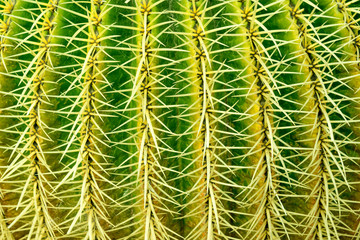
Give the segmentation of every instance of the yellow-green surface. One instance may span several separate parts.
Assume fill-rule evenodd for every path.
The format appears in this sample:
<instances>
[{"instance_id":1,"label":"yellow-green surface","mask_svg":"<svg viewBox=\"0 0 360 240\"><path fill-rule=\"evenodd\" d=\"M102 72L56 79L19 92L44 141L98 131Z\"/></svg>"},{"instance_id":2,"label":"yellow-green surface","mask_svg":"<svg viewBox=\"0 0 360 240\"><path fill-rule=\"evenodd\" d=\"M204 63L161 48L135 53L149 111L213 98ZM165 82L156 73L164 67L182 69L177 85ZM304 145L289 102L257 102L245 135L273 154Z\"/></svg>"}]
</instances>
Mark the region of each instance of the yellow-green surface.
<instances>
[{"instance_id":1,"label":"yellow-green surface","mask_svg":"<svg viewBox=\"0 0 360 240\"><path fill-rule=\"evenodd\" d=\"M0 0L0 240L84 239L89 240L137 239L158 240L279 240L351 240L360 239L360 48L359 26L360 0L80 0Z\"/></svg>"}]
</instances>

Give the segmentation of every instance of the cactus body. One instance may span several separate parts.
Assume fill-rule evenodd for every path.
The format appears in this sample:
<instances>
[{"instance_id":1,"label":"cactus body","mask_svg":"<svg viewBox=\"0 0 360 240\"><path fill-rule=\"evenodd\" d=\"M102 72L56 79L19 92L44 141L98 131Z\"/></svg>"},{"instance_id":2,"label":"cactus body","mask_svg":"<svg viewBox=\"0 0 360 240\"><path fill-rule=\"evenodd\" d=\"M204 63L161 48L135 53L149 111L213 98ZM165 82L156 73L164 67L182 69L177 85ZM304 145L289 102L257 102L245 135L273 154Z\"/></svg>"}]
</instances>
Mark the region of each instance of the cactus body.
<instances>
[{"instance_id":1,"label":"cactus body","mask_svg":"<svg viewBox=\"0 0 360 240\"><path fill-rule=\"evenodd\" d=\"M0 239L85 239L206 240L225 239L276 240L280 239L325 240L360 239L360 167L360 79L359 0L177 0L83 0L1 0L0 25Z\"/></svg>"}]
</instances>

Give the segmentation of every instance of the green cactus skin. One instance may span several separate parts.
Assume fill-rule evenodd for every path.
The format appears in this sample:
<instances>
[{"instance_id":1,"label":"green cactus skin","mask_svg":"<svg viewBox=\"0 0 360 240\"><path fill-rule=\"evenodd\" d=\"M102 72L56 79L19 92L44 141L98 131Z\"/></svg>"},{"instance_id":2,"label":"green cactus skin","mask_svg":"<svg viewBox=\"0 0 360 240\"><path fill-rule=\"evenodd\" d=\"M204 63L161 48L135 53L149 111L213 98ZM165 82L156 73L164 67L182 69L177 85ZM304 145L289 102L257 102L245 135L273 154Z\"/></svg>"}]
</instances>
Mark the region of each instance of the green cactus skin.
<instances>
[{"instance_id":1,"label":"green cactus skin","mask_svg":"<svg viewBox=\"0 0 360 240\"><path fill-rule=\"evenodd\" d=\"M82 239L91 240L133 239L156 240L240 239L245 240L334 240L360 239L360 129L360 41L358 37L360 4L357 0L71 0L0 0L0 240Z\"/></svg>"}]
</instances>

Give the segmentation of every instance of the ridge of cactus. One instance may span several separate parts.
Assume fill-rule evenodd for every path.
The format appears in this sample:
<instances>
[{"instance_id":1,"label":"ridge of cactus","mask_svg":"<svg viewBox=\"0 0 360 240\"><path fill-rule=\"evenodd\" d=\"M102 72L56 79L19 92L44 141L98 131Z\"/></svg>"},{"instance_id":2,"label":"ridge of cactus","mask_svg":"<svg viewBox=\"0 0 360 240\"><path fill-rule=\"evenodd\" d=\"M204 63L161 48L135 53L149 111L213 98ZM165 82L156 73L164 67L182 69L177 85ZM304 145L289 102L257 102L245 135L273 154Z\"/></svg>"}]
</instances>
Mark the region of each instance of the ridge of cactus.
<instances>
[{"instance_id":1,"label":"ridge of cactus","mask_svg":"<svg viewBox=\"0 0 360 240\"><path fill-rule=\"evenodd\" d=\"M304 171L315 177L310 195L314 202L308 216L310 230L308 237L327 238L341 239L347 235L338 231L343 229L338 227L342 225L344 229L348 228L340 217L342 212L353 211L347 207L340 206L347 201L340 197L339 189L343 186L349 186L347 176L344 162L351 160L346 158L341 149L340 145L352 144L352 142L338 142L335 138L335 134L339 134L338 130L341 126L333 127L337 122L333 120L331 115L338 114L343 120L344 124L349 124L350 118L343 113L343 110L339 106L342 100L336 99L341 93L336 93L334 100L332 96L335 92L328 87L334 85L341 79L346 83L346 78L329 79L331 76L326 73L328 71L334 74L338 71L339 66L344 67L346 71L351 68L349 60L343 58L342 53L338 50L346 48L345 44L341 45L342 38L339 38L334 40L330 38L339 34L343 30L342 23L338 24L327 23L320 27L325 28L333 27L336 29L330 33L325 33L325 37L321 39L315 30L318 27L313 25L311 20L312 14L316 20L320 15L315 16L314 9L310 14L311 17L305 20L305 17L300 10L301 0L293 4L292 15L298 23L301 40L301 45L304 50L307 63L307 72L306 83L309 87L308 94L312 95L306 103L312 106L310 113L314 116L313 125L307 130L313 134L314 144L309 152L309 159L311 159L309 165ZM325 39L335 45L341 46L333 51L328 48ZM322 11L321 17L332 19L327 11ZM338 8L336 4L331 3L328 11ZM328 58L333 58L331 65L323 60ZM356 78L359 74L355 72L352 77ZM319 51L320 48L329 49L326 51Z\"/></svg>"},{"instance_id":2,"label":"ridge of cactus","mask_svg":"<svg viewBox=\"0 0 360 240\"><path fill-rule=\"evenodd\" d=\"M6 70L10 70L9 75L17 76L19 80L19 84L26 84L21 88L4 94L17 97L17 107L24 107L16 117L20 122L14 128L25 128L11 148L11 153L8 158L11 162L6 170L2 173L1 182L10 182L20 173L28 177L24 179L25 184L20 190L12 190L18 197L15 210L19 211L19 215L13 219L7 228L12 228L18 224L24 216L32 217L33 220L28 223L29 234L28 239L33 238L40 238L44 236L51 238L55 237L54 231L58 230L56 225L49 213L50 200L53 196L49 191L50 184L45 175L51 172L46 162L42 146L43 139L47 138L40 112L41 104L46 93L43 87L43 77L45 70L49 64L49 45L52 35L52 26L55 15L54 11L56 7L52 4L46 5L45 3L41 6L29 10L29 13L39 17L35 20L27 22L33 25L29 29L25 29L29 34L25 39L20 39L12 32L11 43L6 48L14 48L13 53L3 57L3 66ZM28 45L26 48L34 58L23 59L28 65L25 70L17 68L13 61L22 54L15 50L17 48L23 48L23 45ZM25 199L25 194L31 194L31 198ZM22 18L19 16L14 16L15 21ZM11 68L6 68L7 63L11 63ZM37 39L29 41L28 39L33 37ZM13 236L7 236L12 240ZM17 90L21 91L18 93L14 92ZM10 16L8 22L10 25Z\"/></svg>"},{"instance_id":3,"label":"ridge of cactus","mask_svg":"<svg viewBox=\"0 0 360 240\"><path fill-rule=\"evenodd\" d=\"M29 38L33 36L37 38L38 42L32 42L39 48L37 52L33 52L34 56L24 72L20 82L27 80L26 85L20 94L18 100L18 104L25 105L27 100L30 99L26 114L29 118L26 129L17 142L10 156L10 160L14 155L14 157L8 169L3 173L2 180L6 180L21 167L23 167L24 162L19 162L23 154L28 150L29 168L29 174L24 187L19 198L17 208L21 205L24 205L24 196L29 187L32 191L33 199L27 204L19 215L9 226L10 229L19 220L21 216L27 214L33 206L35 211L29 232L29 240L33 233L35 238L40 238L43 236L50 238L54 238L57 227L49 213L48 206L52 204L49 201L51 194L47 188L48 183L46 178L44 172L51 172L47 165L42 147L42 139L47 138L40 112L41 103L46 96L46 93L43 87L44 73L50 62L50 45L52 32L52 28L56 14L55 12L57 3L50 2L48 5L44 4L39 8L40 12L29 31L31 33L25 38L20 41L17 46L25 44ZM29 135L28 143L22 148L18 149L24 138L25 134ZM13 154L18 151L17 155Z\"/></svg>"},{"instance_id":4,"label":"ridge of cactus","mask_svg":"<svg viewBox=\"0 0 360 240\"><path fill-rule=\"evenodd\" d=\"M338 146L334 139L333 131L328 112L326 109L326 102L325 98L329 98L327 90L324 86L323 78L321 76L322 71L319 66L321 61L318 57L315 51L317 46L322 45L312 38L307 35L307 25L309 25L310 29L315 28L309 23L304 23L301 21L303 18L298 7L302 4L299 0L292 9L292 15L296 20L299 26L299 34L301 38L301 44L306 54L306 65L308 65L308 73L307 80L310 87L309 93L313 96L313 111L315 116L313 128L311 130L315 135L315 146L311 155L311 162L309 166L311 174L317 175L318 177L311 194L315 196L316 200L314 206L311 210L310 215L311 219L318 219L313 224L310 234L318 234L320 239L321 237L331 238L331 232L334 231L336 236L336 226L334 222L334 217L329 207L330 201L330 189L328 185L329 180L333 182L335 187L335 198L339 201L339 196L333 170L330 168L331 162L335 158L329 150L331 148L335 148L338 153ZM343 166L337 166L341 174L345 174ZM327 139L335 145L330 147ZM323 219L329 219L329 226L327 220L324 223ZM335 159L334 164L338 163Z\"/></svg>"},{"instance_id":5,"label":"ridge of cactus","mask_svg":"<svg viewBox=\"0 0 360 240\"><path fill-rule=\"evenodd\" d=\"M79 175L78 170L81 170L81 188L80 197L74 208L75 214L67 231L70 235L83 214L86 212L86 218L87 232L84 239L109 239L108 235L104 229L103 225L110 223L107 216L105 199L109 199L114 202L102 188L105 182L113 184L104 177L107 173L102 161L107 156L103 154L101 147L108 144L99 136L107 137L100 124L104 115L101 110L102 100L102 83L107 84L106 79L102 75L105 69L102 57L104 50L102 45L103 35L106 28L101 23L108 10L106 2L94 0L89 2L89 9L86 9L86 18L84 15L84 23L70 39L69 44L76 38L84 43L81 48L85 55L81 59L81 71L78 72L76 77L68 87L67 92L72 90L76 83L80 86L79 95L74 98L73 102L68 114L76 113L76 119L72 122L72 126L63 156L71 146L74 140L79 136L79 148L75 163L68 171L66 175L58 185L57 188L69 179ZM76 35L81 31L85 36L82 38ZM76 106L79 106L79 110L75 112Z\"/></svg>"},{"instance_id":6,"label":"ridge of cactus","mask_svg":"<svg viewBox=\"0 0 360 240\"><path fill-rule=\"evenodd\" d=\"M181 20L176 22L185 32L170 32L179 38L186 53L180 62L185 64L176 69L179 73L183 87L173 96L191 100L177 116L182 122L191 121L183 132L179 133L181 137L188 136L189 142L181 155L182 159L189 159L188 164L182 171L182 178L191 180L195 183L186 193L192 196L183 204L182 209L186 209L189 213L184 216L184 220L190 225L186 226L186 239L224 237L223 227L230 225L227 219L221 218L220 213L229 213L222 203L230 199L222 187L229 185L240 188L241 186L227 178L221 172L222 168L232 170L232 165L227 166L223 157L232 148L221 141L229 136L238 134L237 130L228 125L224 120L231 114L237 114L233 106L228 105L220 95L234 91L230 86L219 81L219 77L229 70L227 65L214 58L218 51L216 45L221 44L222 36L218 36L214 40L210 39L216 32L231 29L235 25L214 27L214 22L221 14L226 2L218 2L209 8L208 1L184 1L179 4L179 8L173 13L185 15ZM227 111L222 108L229 108ZM194 170L189 171L192 167Z\"/></svg>"},{"instance_id":7,"label":"ridge of cactus","mask_svg":"<svg viewBox=\"0 0 360 240\"><path fill-rule=\"evenodd\" d=\"M9 30L9 27L11 23L11 17L10 17L12 13L14 8L15 2L11 1L4 1L1 5L1 21L0 19L1 28L0 33L1 31L0 40L0 49L1 65L2 67L3 65L6 70L6 66L4 58L4 53L5 49L8 45L6 43L6 36ZM9 227L2 204L0 204L0 215L1 227L0 231L1 233L0 237L4 239L14 240L14 237ZM1 190L0 195L3 200L4 196ZM2 104L1 107L5 107Z\"/></svg>"},{"instance_id":8,"label":"ridge of cactus","mask_svg":"<svg viewBox=\"0 0 360 240\"><path fill-rule=\"evenodd\" d=\"M279 83L272 74L281 74L280 64L284 64L282 59L277 59L272 56L275 53L282 55L280 47L287 42L278 41L275 35L285 30L280 29L276 29L269 31L265 25L265 21L255 20L259 14L265 19L269 18L275 19L280 12L268 10L279 2L273 2L260 4L256 1L243 1L239 7L241 12L242 26L244 30L246 38L249 43L248 49L244 51L249 52L249 63L252 75L247 78L252 80L248 90L254 93L254 104L248 107L254 109L254 121L252 124L257 125L256 134L256 141L249 152L253 154L256 154L257 158L250 186L256 189L252 194L252 201L257 204L252 206L256 209L251 221L247 225L248 232L244 238L257 239L279 239L281 235L278 230L281 226L287 236L289 230L286 221L282 216L288 214L282 202L282 186L279 176L283 176L289 179L289 174L286 168L286 159L282 157L276 134L279 121L276 116L276 112L280 111L291 121L286 110L283 109L278 102L282 99L275 93L279 91ZM265 41L270 41L272 46L267 46ZM280 174L279 169L284 168L284 173Z\"/></svg>"},{"instance_id":9,"label":"ridge of cactus","mask_svg":"<svg viewBox=\"0 0 360 240\"><path fill-rule=\"evenodd\" d=\"M139 133L139 141L137 173L137 179L140 180L142 187L142 199L141 208L143 208L145 217L144 222L144 239L156 239L158 235L162 239L171 239L166 233L170 230L160 221L157 209L162 207L161 205L157 206L155 203L165 201L152 192L158 188L154 185L161 185L165 186L168 184L161 178L161 173L156 171L163 171L160 161L161 156L159 144L162 140L158 136L158 128L155 124L163 124L156 115L156 104L157 96L155 95L158 85L164 78L158 64L161 55L157 52L162 50L155 47L155 41L158 40L163 31L159 32L155 30L166 23L163 22L158 23L157 20L163 13L158 13L156 7L164 1L146 1L142 0L136 2L137 8L137 22L139 22L140 33L136 40L139 48L139 53L137 61L136 74L133 80L133 87L127 104L124 109L126 110L128 104L136 97L138 104L139 113L137 117ZM166 200L171 201L171 196ZM165 132L168 128L164 126Z\"/></svg>"},{"instance_id":10,"label":"ridge of cactus","mask_svg":"<svg viewBox=\"0 0 360 240\"><path fill-rule=\"evenodd\" d=\"M164 97L171 88L165 83L170 77L164 71L173 63L164 53L172 50L163 46L162 42L171 21L164 21L166 13L158 10L166 1L148 1L140 0L135 2L135 7L121 6L134 12L127 17L134 26L117 26L117 27L131 30L134 34L120 43L120 49L129 52L133 52L135 55L117 67L129 73L131 77L129 81L131 88L117 91L125 96L126 101L119 105L121 114L129 113L129 119L114 129L118 131L131 131L135 134L124 140L123 144L129 141L134 141L137 149L131 149L131 156L137 160L132 163L136 169L133 173L137 194L135 204L128 206L137 209L139 215L131 216L132 221L137 221L134 232L129 236L141 236L145 239L175 239L180 236L172 230L170 223L163 219L168 215L176 215L176 211L170 208L169 205L178 205L169 191L178 194L179 190L171 186L167 179L167 175L176 170L168 169L164 156L175 151L164 140L173 133L165 123L171 105L168 105ZM125 222L118 225L124 224L123 228L129 224ZM135 18L131 19L132 14ZM117 130L123 128L124 130Z\"/></svg>"},{"instance_id":11,"label":"ridge of cactus","mask_svg":"<svg viewBox=\"0 0 360 240\"><path fill-rule=\"evenodd\" d=\"M194 122L192 131L196 139L201 147L197 150L197 156L194 158L201 163L202 168L198 182L199 193L195 196L204 202L202 207L206 210L203 218L193 230L196 230L189 233L189 238L199 238L202 232L196 232L197 229L201 230L204 227L206 227L206 234L208 239L212 239L216 231L220 236L220 222L218 214L218 210L219 206L216 201L215 196L215 183L212 179L214 174L214 169L213 165L215 156L214 135L216 119L213 118L214 104L215 100L212 93L214 87L212 78L214 78L212 71L212 62L210 58L211 53L206 41L207 33L205 27L211 22L211 18L205 22L205 15L208 10L206 5L207 1L192 1L188 10L190 21L186 30L190 31L194 39L189 45L195 50L190 52L193 62L192 67L196 75L192 80L197 83L191 82L198 91L200 98L194 104L196 108L198 117L196 122Z\"/></svg>"}]
</instances>

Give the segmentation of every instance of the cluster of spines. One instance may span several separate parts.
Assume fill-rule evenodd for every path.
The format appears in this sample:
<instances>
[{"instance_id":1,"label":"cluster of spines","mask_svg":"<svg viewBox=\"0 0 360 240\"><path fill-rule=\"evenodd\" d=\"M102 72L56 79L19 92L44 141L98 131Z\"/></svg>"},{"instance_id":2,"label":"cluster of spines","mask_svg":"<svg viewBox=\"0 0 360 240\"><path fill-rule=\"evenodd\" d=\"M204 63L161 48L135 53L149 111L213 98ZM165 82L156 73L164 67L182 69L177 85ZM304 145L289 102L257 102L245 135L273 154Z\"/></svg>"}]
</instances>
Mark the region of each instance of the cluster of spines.
<instances>
[{"instance_id":1,"label":"cluster of spines","mask_svg":"<svg viewBox=\"0 0 360 240\"><path fill-rule=\"evenodd\" d=\"M305 52L306 63L309 67L309 73L306 80L310 86L310 92L314 101L314 112L315 116L314 129L310 129L316 135L315 142L310 165L312 169L311 173L318 177L317 182L314 187L313 194L316 199L311 211L313 216L312 215L313 226L310 234L317 235L320 240L324 235L328 237L332 236L330 233L332 228L336 233L336 226L329 206L330 194L330 190L328 185L329 179L334 179L333 173L328 160L328 150L329 141L325 141L330 137L331 139L330 144L333 140L333 131L327 127L330 120L325 105L324 92L324 84L321 78L321 72L315 50L315 45L307 35L307 24L302 22L301 17L301 9L299 9L301 1L298 1L296 6L294 6L291 10L292 15L299 27L299 33L301 40L301 45ZM323 226L328 223L327 219L330 219L330 226Z\"/></svg>"},{"instance_id":2,"label":"cluster of spines","mask_svg":"<svg viewBox=\"0 0 360 240\"><path fill-rule=\"evenodd\" d=\"M359 62L360 58L360 40L358 35L357 35L359 28L358 19L357 21L356 16L357 10L351 7L352 4L356 4L358 2L357 0L353 1L340 0L336 0L338 11L342 14L343 18L343 21L345 25L348 30L350 37L349 41L350 40L354 47L356 52L355 54L356 58L356 61Z\"/></svg>"},{"instance_id":3,"label":"cluster of spines","mask_svg":"<svg viewBox=\"0 0 360 240\"><path fill-rule=\"evenodd\" d=\"M179 190L172 187L166 180L167 173L170 169L163 165L163 152L172 152L171 147L163 140L172 134L170 130L164 123L164 117L169 113L171 105L167 105L162 98L171 87L164 83L170 79L164 72L164 68L168 67L172 60L168 59L164 53L172 49L163 48L162 37L169 27L169 21L162 22L158 19L163 19L164 13L158 10L164 1L136 0L135 7L125 6L117 6L136 12L127 17L135 26L113 26L133 31L133 35L114 48L126 51L133 52L135 56L127 61L121 62L119 68L127 72L131 78L122 84L131 83L132 89L114 91L121 94L127 98L126 102L120 104L119 115L129 114L128 120L118 126L112 133L124 133L136 130L135 134L123 140L119 145L136 145L134 151L118 169L129 169L135 178L133 182L137 195L131 192L126 196L134 198L135 202L128 207L135 208L138 213L132 216L128 220L118 224L119 228L130 226L136 230L127 237L142 236L146 239L176 239L177 233L172 230L165 220L168 214L176 215L176 211L167 206L178 204L169 193L169 188L173 193ZM137 158L136 164L132 165L131 158ZM129 204L128 200L124 199L123 204ZM164 29L160 30L164 25Z\"/></svg>"},{"instance_id":4,"label":"cluster of spines","mask_svg":"<svg viewBox=\"0 0 360 240\"><path fill-rule=\"evenodd\" d=\"M28 174L24 187L20 192L20 195L16 209L21 208L22 209L18 216L14 218L9 227L14 226L24 216L31 214L32 220L29 227L28 239L45 237L51 239L55 239L55 232L59 230L49 213L49 209L51 193L49 188L50 186L46 175L48 171L51 172L42 149L42 142L48 138L45 128L46 128L41 119L41 104L46 102L46 93L43 88L44 80L44 75L48 68L51 68L50 51L50 45L57 3L51 2L48 4L38 4L38 8L39 12L34 11L33 15L37 16L36 20L31 21L32 27L29 31L29 35L23 39L15 39L14 43L18 44L17 47L28 49L23 45L31 44L39 49L31 51L33 58L29 61L26 69L21 71L20 79L20 83L25 82L20 94L14 94L17 98L17 107L26 107L25 113L24 117L29 119L24 121L26 124L25 130L20 136L13 148L10 157L11 163L3 174L1 180L4 181L10 181L14 174L23 171ZM38 41L27 41L31 37L35 37ZM9 56L10 59L18 57L16 56ZM30 195L30 199L25 198ZM26 138L26 144L23 143ZM9 73L16 75L16 73Z\"/></svg>"},{"instance_id":5,"label":"cluster of spines","mask_svg":"<svg viewBox=\"0 0 360 240\"><path fill-rule=\"evenodd\" d=\"M347 68L353 64L349 58L344 58L341 51L347 44L343 44L341 38L336 35L343 29L341 25L328 23L321 27L312 25L318 17L331 18L326 11L317 8L307 15L303 14L304 9L300 8L305 1L296 1L290 4L291 15L295 21L298 28L304 59L303 65L307 67L304 72L305 78L304 85L308 86L308 93L309 97L305 104L310 105L311 109L307 116L312 116L313 122L308 131L314 138L307 141L313 141L307 158L310 164L304 170L304 174L308 175L305 179L313 179L313 181L306 180L302 182L312 185L310 195L312 205L306 218L309 226L305 233L308 238L315 239L330 238L339 239L346 236L342 231L351 231L342 219L342 215L352 211L349 207L349 202L342 198L340 189L345 186L350 187L347 178L347 173L349 169L345 167L349 160L341 149L348 144L353 144L349 137L340 133L339 129L344 125L348 125L351 120L343 111L342 100L335 99L342 94L334 92L338 83L346 84L348 78L337 73L339 68ZM327 34L320 35L321 28L328 28L338 25L337 30ZM350 17L346 13L343 20L344 26L350 24ZM346 11L342 4L338 1L340 13ZM332 115L339 115L342 121L334 121ZM334 51L326 47L331 45L340 46ZM338 4L334 3L327 7L335 9ZM320 16L315 14L316 10L321 11ZM353 33L350 28L349 33L353 40ZM329 63L325 62L325 59L334 59ZM331 72L335 76L330 76L327 72Z\"/></svg>"},{"instance_id":6,"label":"cluster of spines","mask_svg":"<svg viewBox=\"0 0 360 240\"><path fill-rule=\"evenodd\" d=\"M250 199L256 209L253 219L247 227L248 229L247 237L254 239L278 239L284 234L287 236L295 230L288 228L288 224L284 217L287 213L282 202L282 189L280 176L285 176L286 181L290 181L286 167L287 160L282 157L277 137L277 127L280 121L292 121L289 117L285 109L282 108L279 102L282 98L277 95L279 83L275 75L280 75L283 70L278 67L282 64L286 64L279 59L272 57L276 51L281 57L279 46L286 44L286 42L277 40L273 35L284 30L267 30L263 22L257 19L258 15L270 18L276 16L277 12L263 11L277 3L270 3L263 5L256 1L243 1L240 6L241 12L240 16L243 21L243 25L249 45L250 59L252 88L256 95L255 102L250 108L256 107L255 123L260 126L257 143L250 149L255 155L258 150L259 155L252 178L251 187L255 189L255 193ZM276 111L280 111L285 114L285 120L276 116ZM285 173L280 173L279 169L285 169ZM269 42L272 42L271 46L265 45Z\"/></svg>"},{"instance_id":7,"label":"cluster of spines","mask_svg":"<svg viewBox=\"0 0 360 240\"><path fill-rule=\"evenodd\" d=\"M11 21L11 15L13 11L15 4L15 2L11 0L7 1L3 1L3 2L0 7L1 7L0 14L1 12L0 27L0 56L1 60L0 65L2 65L5 70L6 66L4 58L4 52L7 45L5 39L6 41L6 36L9 30L10 25ZM14 239L13 235L10 230L8 225L2 204L0 204L0 220L1 224L0 229L0 237L4 239L14 240L12 239ZM1 191L0 193L0 199L4 198L3 197L3 195Z\"/></svg>"},{"instance_id":8,"label":"cluster of spines","mask_svg":"<svg viewBox=\"0 0 360 240\"><path fill-rule=\"evenodd\" d=\"M218 211L218 204L215 195L214 179L215 149L214 130L215 132L215 123L213 115L214 106L214 102L212 90L214 89L213 82L212 65L210 57L209 48L207 45L205 25L204 23L206 11L206 1L200 1L197 3L193 0L191 6L190 16L194 26L192 32L194 40L195 56L191 56L195 59L196 63L194 67L197 71L196 76L196 82L200 83L198 87L200 104L199 117L197 123L197 139L202 147L199 151L199 157L196 159L201 162L202 170L201 176L205 179L200 181L200 191L206 193L198 196L198 199L205 201L205 213L203 218L199 223L192 236L195 239L200 237L202 233L196 231L204 228L200 226L202 225L207 227L207 239L213 239L215 234L221 234L220 223ZM204 8L203 12L200 8Z\"/></svg>"},{"instance_id":9,"label":"cluster of spines","mask_svg":"<svg viewBox=\"0 0 360 240\"><path fill-rule=\"evenodd\" d=\"M187 209L188 213L183 217L187 220L192 221L193 228L189 229L185 239L231 239L231 235L239 236L237 227L231 225L231 218L236 212L229 208L229 202L242 206L242 200L237 199L226 189L231 187L239 189L243 188L240 184L233 181L227 175L238 171L240 167L231 165L226 157L231 154L231 150L239 146L231 146L229 139L235 136L240 137L240 133L227 122L228 117L241 115L232 105L227 104L226 98L233 94L235 90L231 83L223 80L226 73L234 71L225 63L224 59L214 57L221 51L223 34L214 34L229 31L237 25L215 26L216 21L222 13L228 1L220 1L209 6L209 1L184 1L179 4L180 10L173 12L186 15L182 21L178 20L177 25L184 29L184 32L170 32L180 39L181 45L188 54L178 62L185 63L185 69L180 67L176 69L184 85L175 96L185 98L190 101L177 117L181 122L194 118L194 121L190 120L189 127L178 135L184 136L191 141L182 154L181 159L189 159L189 165L184 167L180 176L185 182L193 178L194 184L186 193L186 199L182 204L182 209ZM196 166L194 170L187 172L192 166Z\"/></svg>"},{"instance_id":10,"label":"cluster of spines","mask_svg":"<svg viewBox=\"0 0 360 240\"><path fill-rule=\"evenodd\" d=\"M11 15L13 11L15 5L15 1L9 0L5 1L3 1L3 5L1 5L1 9L2 8L0 11L1 12L0 27L0 56L2 60L1 63L5 68L6 70L6 67L3 53L5 49L6 45L5 41L6 37L7 32L8 33L11 21Z\"/></svg>"},{"instance_id":11,"label":"cluster of spines","mask_svg":"<svg viewBox=\"0 0 360 240\"><path fill-rule=\"evenodd\" d=\"M86 233L84 239L94 240L95 239L110 239L106 226L113 225L110 220L108 214L108 202L114 204L115 202L109 194L108 189L108 185L115 186L107 176L109 175L107 167L108 156L102 151L112 143L102 125L105 118L111 116L104 112L104 106L112 108L111 103L106 103L106 92L104 92L105 87L110 84L107 79L105 74L109 67L109 61L105 60L106 48L102 43L108 36L104 36L107 29L103 22L106 13L111 9L106 2L99 0L89 1L89 9L86 9L86 14L81 15L85 21L82 27L77 26L78 30L68 40L68 46L75 45L75 50L80 50L84 56L76 56L73 50L68 51L66 54L80 60L78 64L79 68L73 74L75 77L64 94L66 98L73 99L69 110L65 112L68 116L76 114L76 118L71 123L72 128L69 132L68 140L65 144L66 147L62 154L62 160L74 145L78 148L78 153L72 164L65 168L66 175L61 180L56 187L63 190L61 194L67 194L74 189L64 188L62 186L72 182L77 183L81 183L79 199L73 209L75 215L72 217L70 226L66 228L67 236L78 237L79 231L75 228L80 223L84 223L82 219L85 214L86 221L86 227L80 229L86 229ZM66 94L75 90L79 88L79 94L76 96L66 96ZM80 42L81 46L77 49L76 41ZM73 180L81 177L80 181ZM83 37L77 36L83 33ZM77 145L76 140L80 140Z\"/></svg>"},{"instance_id":12,"label":"cluster of spines","mask_svg":"<svg viewBox=\"0 0 360 240\"><path fill-rule=\"evenodd\" d=\"M140 61L138 64L134 81L134 88L132 94L134 97L140 90L139 98L141 113L139 121L140 127L140 143L138 159L138 179L142 178L143 192L143 204L145 216L145 223L144 230L145 239L149 239L153 240L158 238L165 239L168 237L164 234L167 232L160 220L154 204L156 200L156 196L154 192L156 181L155 169L159 163L160 153L157 136L155 135L153 105L154 101L152 91L154 84L157 80L156 72L154 75L154 60L151 56L153 50L154 40L152 36L152 28L154 24L153 19L150 19L150 15L153 15L153 5L152 1L140 0L138 4L142 27L141 35L141 46Z\"/></svg>"},{"instance_id":13,"label":"cluster of spines","mask_svg":"<svg viewBox=\"0 0 360 240\"><path fill-rule=\"evenodd\" d=\"M98 141L96 135L96 130L101 130L95 118L98 113L96 97L98 97L99 85L97 81L101 75L101 70L98 66L100 61L99 57L101 52L101 38L102 30L101 26L102 14L104 1L99 0L97 1L91 1L90 19L89 28L89 42L87 48L87 54L83 69L85 69L84 88L82 99L83 107L80 113L82 118L81 121L83 124L81 131L81 148L80 150L82 170L82 176L83 180L82 185L81 196L79 201L80 205L77 215L73 221L73 225L80 217L83 211L87 211L87 221L88 223L86 239L109 239L100 222L101 219L107 220L105 208L103 201L104 195L99 186L99 169L102 169L96 158L98 154L103 157L97 145ZM69 231L73 230L70 227Z\"/></svg>"}]
</instances>

